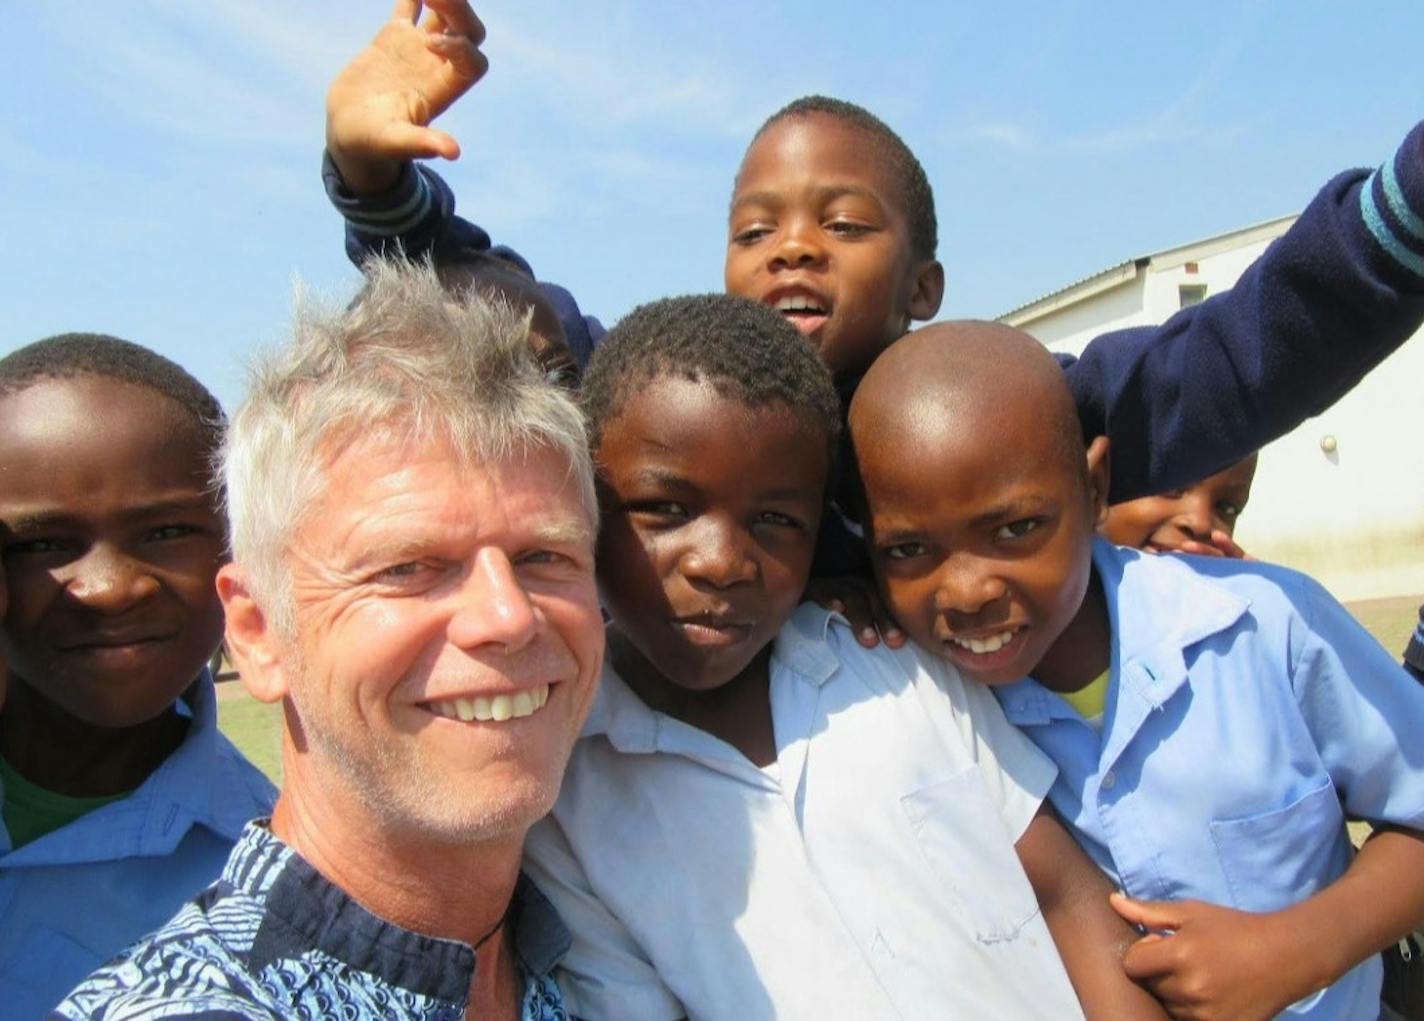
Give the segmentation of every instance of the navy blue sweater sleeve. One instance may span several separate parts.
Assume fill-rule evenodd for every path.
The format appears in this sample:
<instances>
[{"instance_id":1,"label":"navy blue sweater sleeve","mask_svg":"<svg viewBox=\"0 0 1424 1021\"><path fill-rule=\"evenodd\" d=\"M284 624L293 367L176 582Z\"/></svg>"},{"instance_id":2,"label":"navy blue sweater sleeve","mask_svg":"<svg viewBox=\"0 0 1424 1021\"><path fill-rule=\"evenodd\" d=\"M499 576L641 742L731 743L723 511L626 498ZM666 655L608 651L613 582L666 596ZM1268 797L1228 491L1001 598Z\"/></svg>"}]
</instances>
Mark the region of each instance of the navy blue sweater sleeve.
<instances>
[{"instance_id":1,"label":"navy blue sweater sleeve","mask_svg":"<svg viewBox=\"0 0 1424 1021\"><path fill-rule=\"evenodd\" d=\"M503 245L493 245L487 232L456 215L454 194L440 176L422 164L405 164L393 187L375 196L355 196L349 193L329 153L323 159L322 178L327 195L345 219L347 255L359 267L370 256L401 252L414 259L428 255L437 260L456 258L462 253L486 252L512 262L533 276L533 269L519 253ZM605 332L598 318L584 315L570 292L555 283L539 282L564 327L569 346L581 368Z\"/></svg>"},{"instance_id":2,"label":"navy blue sweater sleeve","mask_svg":"<svg viewBox=\"0 0 1424 1021\"><path fill-rule=\"evenodd\" d=\"M1162 325L1117 331L1097 337L1077 359L1062 357L1086 436L1108 435L1112 443L1112 499L1116 502L1177 487L1203 477L1243 457L1330 405L1408 337L1424 318L1424 124L1412 131L1394 157L1373 173L1348 171L1329 182L1285 235L1278 239L1230 290L1178 313ZM346 194L328 157L324 175L328 193L347 221L347 252L357 263L398 243L411 255L485 249L528 265L511 250L493 246L486 232L455 215L453 195L440 177L423 164L406 168L395 186L380 196L356 198ZM573 344L595 345L604 329L561 288L546 285Z\"/></svg>"},{"instance_id":3,"label":"navy blue sweater sleeve","mask_svg":"<svg viewBox=\"0 0 1424 1021\"><path fill-rule=\"evenodd\" d=\"M1330 180L1287 233L1275 241L1229 290L1178 313L1161 326L1129 329L1097 337L1066 369L1087 436L1110 436L1113 501L1174 489L1225 467L1328 407L1414 332L1424 317L1424 124L1414 127L1395 156L1373 173L1350 171Z\"/></svg>"}]
</instances>

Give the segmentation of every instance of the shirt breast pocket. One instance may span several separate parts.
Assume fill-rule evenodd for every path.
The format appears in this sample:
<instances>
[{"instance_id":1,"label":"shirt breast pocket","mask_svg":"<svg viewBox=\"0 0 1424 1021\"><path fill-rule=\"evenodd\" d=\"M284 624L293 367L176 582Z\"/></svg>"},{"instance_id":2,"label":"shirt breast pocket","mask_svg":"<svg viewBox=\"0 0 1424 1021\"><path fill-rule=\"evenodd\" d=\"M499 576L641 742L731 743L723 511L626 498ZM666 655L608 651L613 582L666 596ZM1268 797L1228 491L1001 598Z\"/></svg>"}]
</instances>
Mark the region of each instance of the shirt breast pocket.
<instances>
[{"instance_id":1,"label":"shirt breast pocket","mask_svg":"<svg viewBox=\"0 0 1424 1021\"><path fill-rule=\"evenodd\" d=\"M1210 831L1232 898L1234 908L1259 912L1279 910L1317 892L1339 869L1344 817L1336 790L1328 780L1285 806L1241 818L1211 821Z\"/></svg>"},{"instance_id":2,"label":"shirt breast pocket","mask_svg":"<svg viewBox=\"0 0 1424 1021\"><path fill-rule=\"evenodd\" d=\"M901 802L921 852L938 882L951 892L965 920L964 926L981 942L992 943L1014 939L1039 910L1035 896L977 766L973 766L902 796Z\"/></svg>"}]
</instances>

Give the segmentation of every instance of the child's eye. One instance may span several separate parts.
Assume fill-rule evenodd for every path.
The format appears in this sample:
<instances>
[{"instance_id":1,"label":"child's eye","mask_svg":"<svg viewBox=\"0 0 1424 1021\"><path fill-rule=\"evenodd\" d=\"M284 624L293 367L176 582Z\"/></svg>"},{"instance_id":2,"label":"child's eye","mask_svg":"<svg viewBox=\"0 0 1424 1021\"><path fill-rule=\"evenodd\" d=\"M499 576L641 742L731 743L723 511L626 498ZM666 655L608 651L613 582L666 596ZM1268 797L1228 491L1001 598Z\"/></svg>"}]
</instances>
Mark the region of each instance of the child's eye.
<instances>
[{"instance_id":1,"label":"child's eye","mask_svg":"<svg viewBox=\"0 0 1424 1021\"><path fill-rule=\"evenodd\" d=\"M1242 508L1237 504L1230 502L1221 502L1216 505L1216 512L1223 520L1232 521L1236 519L1242 512Z\"/></svg>"},{"instance_id":2,"label":"child's eye","mask_svg":"<svg viewBox=\"0 0 1424 1021\"><path fill-rule=\"evenodd\" d=\"M924 544L919 542L904 542L883 547L883 554L890 560L906 560L921 556L927 552Z\"/></svg>"},{"instance_id":3,"label":"child's eye","mask_svg":"<svg viewBox=\"0 0 1424 1021\"><path fill-rule=\"evenodd\" d=\"M830 233L843 237L859 237L871 233L874 229L868 225L854 221L840 220L835 220L828 223L825 228Z\"/></svg>"},{"instance_id":4,"label":"child's eye","mask_svg":"<svg viewBox=\"0 0 1424 1021\"><path fill-rule=\"evenodd\" d=\"M190 525L176 524L170 524L157 527L147 531L145 538L151 541L160 541L171 540L186 537L194 534L199 530L195 527Z\"/></svg>"},{"instance_id":5,"label":"child's eye","mask_svg":"<svg viewBox=\"0 0 1424 1021\"><path fill-rule=\"evenodd\" d=\"M757 224L733 232L731 240L735 243L741 245L749 245L761 240L773 232L770 226Z\"/></svg>"},{"instance_id":6,"label":"child's eye","mask_svg":"<svg viewBox=\"0 0 1424 1021\"><path fill-rule=\"evenodd\" d=\"M757 515L756 523L760 525L799 529L803 527L802 522L791 516L780 512L770 511L764 511Z\"/></svg>"},{"instance_id":7,"label":"child's eye","mask_svg":"<svg viewBox=\"0 0 1424 1021\"><path fill-rule=\"evenodd\" d=\"M689 515L685 505L674 501L648 501L629 505L625 509L630 513L657 518L684 518Z\"/></svg>"},{"instance_id":8,"label":"child's eye","mask_svg":"<svg viewBox=\"0 0 1424 1021\"><path fill-rule=\"evenodd\" d=\"M6 552L17 555L42 555L63 552L68 548L66 543L61 540L41 537L25 540L14 541L6 546Z\"/></svg>"},{"instance_id":9,"label":"child's eye","mask_svg":"<svg viewBox=\"0 0 1424 1021\"><path fill-rule=\"evenodd\" d=\"M1033 532L1041 525L1041 520L1034 518L1027 518L1013 521L999 527L995 533L995 540L1007 541L1022 538Z\"/></svg>"}]
</instances>

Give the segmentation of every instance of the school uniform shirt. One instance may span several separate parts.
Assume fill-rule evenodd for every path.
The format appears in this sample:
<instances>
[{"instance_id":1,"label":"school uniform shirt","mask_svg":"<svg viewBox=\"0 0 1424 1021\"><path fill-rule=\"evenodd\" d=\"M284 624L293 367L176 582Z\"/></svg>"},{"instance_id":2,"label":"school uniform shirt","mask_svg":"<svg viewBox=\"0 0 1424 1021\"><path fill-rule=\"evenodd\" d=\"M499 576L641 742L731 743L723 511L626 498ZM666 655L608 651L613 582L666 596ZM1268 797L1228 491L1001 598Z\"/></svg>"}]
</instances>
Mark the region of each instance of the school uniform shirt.
<instances>
[{"instance_id":1,"label":"school uniform shirt","mask_svg":"<svg viewBox=\"0 0 1424 1021\"><path fill-rule=\"evenodd\" d=\"M1060 766L1050 799L1091 856L1132 897L1163 900L1196 899L1254 912L1278 911L1317 892L1341 876L1352 859L1346 815L1424 829L1424 771L1406 756L1424 730L1424 689L1313 580L1282 567L1234 560L1146 554L1097 541L1093 564L1102 581L1112 626L1111 682L1102 734L1089 727L1063 699L1031 679L997 690L1007 715ZM1373 955L1334 985L1291 1007L1282 1017L1374 1020L1380 1013L1381 966Z\"/></svg>"},{"instance_id":2,"label":"school uniform shirt","mask_svg":"<svg viewBox=\"0 0 1424 1021\"><path fill-rule=\"evenodd\" d=\"M230 856L221 876L163 927L89 978L62 1003L55 1016L69 1021L125 1021L142 1018L266 1021L291 1018L354 1021L478 1021L466 1011L478 952L466 943L420 935L370 913L269 831L266 819L252 822ZM521 989L521 1021L570 1021L549 971L567 946L568 935L547 900L521 875L508 915Z\"/></svg>"},{"instance_id":3,"label":"school uniform shirt","mask_svg":"<svg viewBox=\"0 0 1424 1021\"><path fill-rule=\"evenodd\" d=\"M992 696L919 650L863 649L841 617L807 604L798 610L776 639L769 671L776 761L761 769L719 739L648 707L608 668L551 816L534 827L526 845L526 868L557 907L574 937L558 977L573 1014L592 1018L689 1019L964 1018L1070 1019L1083 1017L1014 848L1055 776L1051 763L1007 723Z\"/></svg>"},{"instance_id":4,"label":"school uniform shirt","mask_svg":"<svg viewBox=\"0 0 1424 1021\"><path fill-rule=\"evenodd\" d=\"M134 792L15 849L0 822L0 1016L21 1021L45 1016L78 982L126 946L162 925L186 900L215 880L248 819L270 812L276 791L218 730L216 699L212 679L205 670L183 698L191 717L183 742Z\"/></svg>"}]
</instances>

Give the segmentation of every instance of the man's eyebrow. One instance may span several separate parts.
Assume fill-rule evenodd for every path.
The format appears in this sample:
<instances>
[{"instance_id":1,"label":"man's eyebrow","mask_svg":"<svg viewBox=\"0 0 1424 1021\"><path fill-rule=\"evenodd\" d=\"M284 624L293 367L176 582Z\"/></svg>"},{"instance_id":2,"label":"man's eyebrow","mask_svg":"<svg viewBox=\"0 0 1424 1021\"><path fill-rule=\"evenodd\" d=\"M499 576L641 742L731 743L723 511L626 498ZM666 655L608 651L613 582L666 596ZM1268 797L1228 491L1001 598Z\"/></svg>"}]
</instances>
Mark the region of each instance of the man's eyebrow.
<instances>
[{"instance_id":1,"label":"man's eyebrow","mask_svg":"<svg viewBox=\"0 0 1424 1021\"><path fill-rule=\"evenodd\" d=\"M594 535L592 527L586 520L567 519L538 525L533 533L536 541L553 545L573 544L578 545L593 543Z\"/></svg>"}]
</instances>

